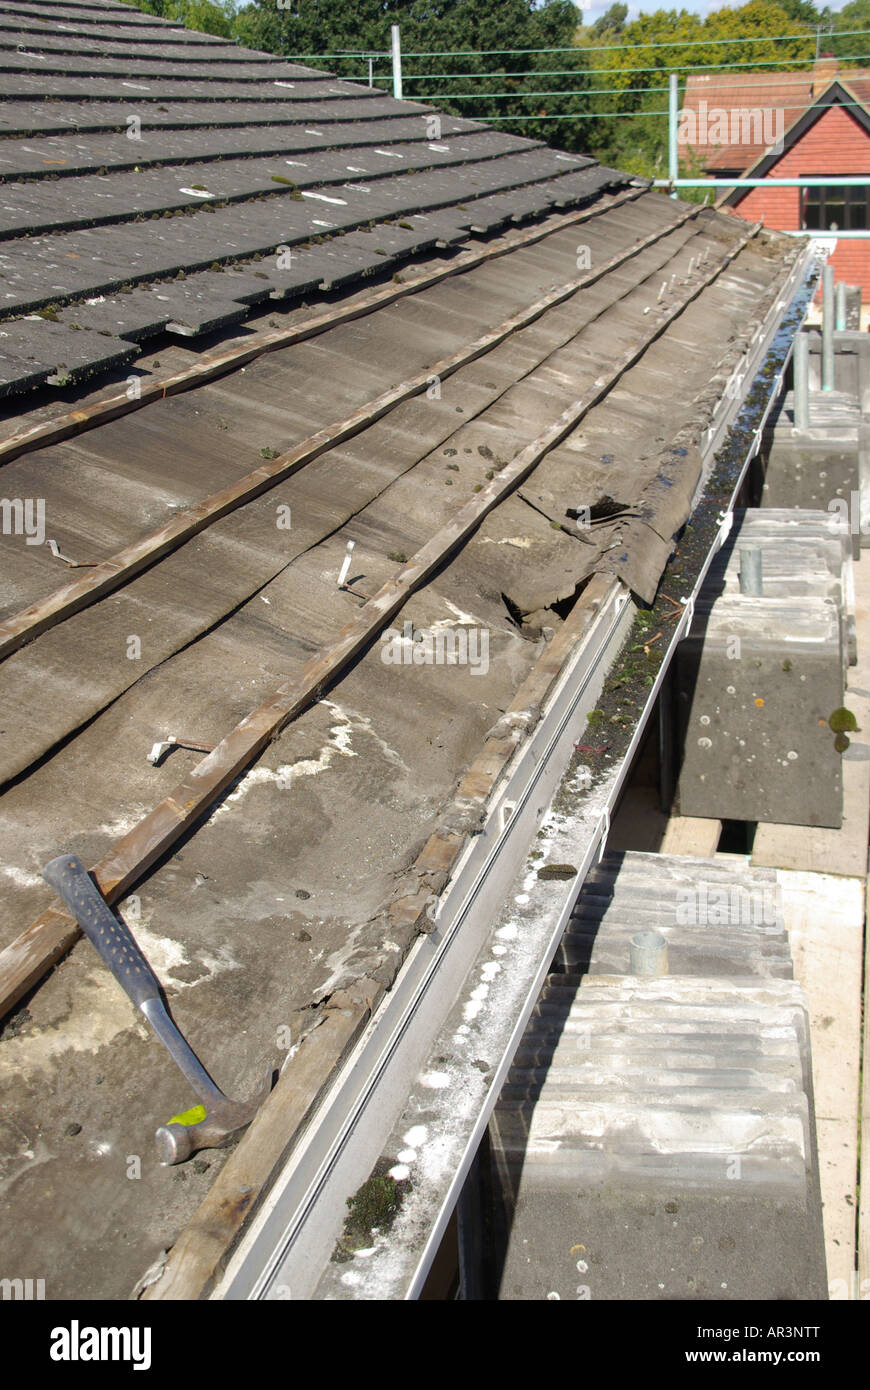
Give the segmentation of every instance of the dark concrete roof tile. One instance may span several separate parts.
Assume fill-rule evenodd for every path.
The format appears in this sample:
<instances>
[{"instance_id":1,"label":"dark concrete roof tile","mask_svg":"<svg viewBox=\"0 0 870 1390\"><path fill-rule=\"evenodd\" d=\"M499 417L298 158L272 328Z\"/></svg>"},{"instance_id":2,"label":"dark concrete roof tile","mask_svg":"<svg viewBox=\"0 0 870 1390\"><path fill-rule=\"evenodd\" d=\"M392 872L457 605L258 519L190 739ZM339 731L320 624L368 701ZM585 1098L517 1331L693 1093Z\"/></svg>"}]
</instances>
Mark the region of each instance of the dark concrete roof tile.
<instances>
[{"instance_id":1,"label":"dark concrete roof tile","mask_svg":"<svg viewBox=\"0 0 870 1390\"><path fill-rule=\"evenodd\" d=\"M0 18L0 129L9 136L0 147L4 194L0 225L0 316L18 319L17 338L25 349L42 330L30 315L48 305L63 312L59 323L100 324L78 340L94 349L93 367L106 360L105 334L137 340L175 323L196 334L243 317L246 305L351 283L410 256L588 200L626 177L526 139L467 120L443 116L437 140L426 127L433 108L304 66L178 27L122 4L12 0ZM251 256L266 258L254 284L236 298L241 280L226 267ZM34 384L27 351L8 353L6 390L14 386L15 358L22 357L20 387ZM293 248L289 267L276 263L279 246Z\"/></svg>"}]
</instances>

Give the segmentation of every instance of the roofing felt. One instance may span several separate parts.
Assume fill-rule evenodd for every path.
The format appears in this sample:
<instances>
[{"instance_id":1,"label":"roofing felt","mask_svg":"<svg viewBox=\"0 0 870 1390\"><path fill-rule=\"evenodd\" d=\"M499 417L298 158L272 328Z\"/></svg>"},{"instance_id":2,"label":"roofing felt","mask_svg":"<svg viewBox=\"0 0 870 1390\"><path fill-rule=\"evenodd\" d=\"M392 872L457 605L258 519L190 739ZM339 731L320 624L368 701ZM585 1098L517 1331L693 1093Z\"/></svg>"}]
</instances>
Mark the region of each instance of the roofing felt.
<instances>
[{"instance_id":1,"label":"roofing felt","mask_svg":"<svg viewBox=\"0 0 870 1390\"><path fill-rule=\"evenodd\" d=\"M384 92L147 17L121 4L63 6L44 0L32 5L3 5L0 46L0 176L4 182L0 241L0 394L13 394L47 382L69 384L136 360L143 339L166 330L195 337L243 320L257 300L308 297L363 278L391 274L396 265L437 246L450 246L553 209L584 205L602 188L624 186L631 180L584 157L552 151L536 142L445 115L417 102L398 102ZM116 340L110 348L98 338L108 333Z\"/></svg>"}]
</instances>

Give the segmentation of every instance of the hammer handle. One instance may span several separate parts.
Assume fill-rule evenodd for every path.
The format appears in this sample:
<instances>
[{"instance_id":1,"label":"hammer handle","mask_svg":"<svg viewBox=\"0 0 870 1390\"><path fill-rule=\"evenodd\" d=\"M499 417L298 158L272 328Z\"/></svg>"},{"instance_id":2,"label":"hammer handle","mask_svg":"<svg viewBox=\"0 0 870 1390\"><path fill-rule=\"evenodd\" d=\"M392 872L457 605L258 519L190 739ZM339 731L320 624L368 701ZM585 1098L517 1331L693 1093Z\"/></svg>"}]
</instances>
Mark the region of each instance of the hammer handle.
<instances>
[{"instance_id":1,"label":"hammer handle","mask_svg":"<svg viewBox=\"0 0 870 1390\"><path fill-rule=\"evenodd\" d=\"M50 861L43 869L43 877L55 889L113 974L135 1005L140 1008L150 999L160 999L159 983L127 926L115 917L81 860L75 854L64 854Z\"/></svg>"}]
</instances>

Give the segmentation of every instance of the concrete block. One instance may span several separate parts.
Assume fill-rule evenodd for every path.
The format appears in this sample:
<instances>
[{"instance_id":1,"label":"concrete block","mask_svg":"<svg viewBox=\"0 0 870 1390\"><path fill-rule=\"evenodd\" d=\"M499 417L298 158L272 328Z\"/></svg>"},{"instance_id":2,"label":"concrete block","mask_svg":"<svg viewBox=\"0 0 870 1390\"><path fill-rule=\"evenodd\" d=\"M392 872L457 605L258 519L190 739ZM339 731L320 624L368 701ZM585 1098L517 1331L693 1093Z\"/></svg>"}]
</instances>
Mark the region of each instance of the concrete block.
<instances>
[{"instance_id":1,"label":"concrete block","mask_svg":"<svg viewBox=\"0 0 870 1390\"><path fill-rule=\"evenodd\" d=\"M678 1168L669 1179L663 1176L664 1160L653 1158L647 1182L626 1183L621 1172L609 1185L576 1178L573 1187L563 1186L556 1195L550 1186L504 1173L505 1206L512 1215L504 1221L510 1230L498 1296L499 1300L683 1301L782 1301L823 1300L828 1296L824 1250L818 1238L815 1205L773 1184L770 1194L744 1181L723 1184L721 1192L696 1191L682 1181Z\"/></svg>"},{"instance_id":2,"label":"concrete block","mask_svg":"<svg viewBox=\"0 0 870 1390\"><path fill-rule=\"evenodd\" d=\"M831 598L779 599L724 595L713 603L698 603L691 633L678 648L676 685L679 741L684 753L676 792L681 815L839 827L842 821L842 762L827 720L843 703L844 684L839 607Z\"/></svg>"},{"instance_id":3,"label":"concrete block","mask_svg":"<svg viewBox=\"0 0 870 1390\"><path fill-rule=\"evenodd\" d=\"M831 514L842 509L843 502L849 514L853 558L857 559L862 545L870 545L870 427L863 417L857 392L833 391L810 390L808 430L794 429L794 400L792 392L787 393L773 428L765 432L756 477L761 483L761 507L815 509Z\"/></svg>"},{"instance_id":4,"label":"concrete block","mask_svg":"<svg viewBox=\"0 0 870 1390\"><path fill-rule=\"evenodd\" d=\"M750 939L763 951L765 929L740 926L710 927L705 921L677 932L688 970L659 978L552 973L526 1028L490 1126L492 1229L499 1260L499 1299L740 1299L824 1299L827 1293L806 998L794 980L754 977ZM686 885L766 889L772 877L740 861L608 853L580 894L566 940L574 939L587 906L597 913L605 885L618 912L603 913L597 946L609 951L626 935L640 902L654 903L664 917L673 912ZM712 952L723 957L705 977L694 977L695 963Z\"/></svg>"},{"instance_id":5,"label":"concrete block","mask_svg":"<svg viewBox=\"0 0 870 1390\"><path fill-rule=\"evenodd\" d=\"M793 827L765 824L758 824L752 851L752 864L863 878L867 871L870 824L870 649L866 640L859 652L858 664L850 670L844 704L855 714L858 730L850 734L851 743L843 755L843 824L840 830L806 828L796 833ZM865 636L870 630L870 565L862 562L855 567L856 612L859 635Z\"/></svg>"},{"instance_id":6,"label":"concrete block","mask_svg":"<svg viewBox=\"0 0 870 1390\"><path fill-rule=\"evenodd\" d=\"M810 596L834 599L840 607L842 639L846 665L853 666L857 661L857 642L855 620L855 592L851 534L841 524L841 518L831 513L813 509L781 509L771 508L737 510L731 535L711 566L703 596L708 600L722 593L735 594L740 592L740 547L746 544L759 545L762 550L762 589L765 597L794 598Z\"/></svg>"}]
</instances>

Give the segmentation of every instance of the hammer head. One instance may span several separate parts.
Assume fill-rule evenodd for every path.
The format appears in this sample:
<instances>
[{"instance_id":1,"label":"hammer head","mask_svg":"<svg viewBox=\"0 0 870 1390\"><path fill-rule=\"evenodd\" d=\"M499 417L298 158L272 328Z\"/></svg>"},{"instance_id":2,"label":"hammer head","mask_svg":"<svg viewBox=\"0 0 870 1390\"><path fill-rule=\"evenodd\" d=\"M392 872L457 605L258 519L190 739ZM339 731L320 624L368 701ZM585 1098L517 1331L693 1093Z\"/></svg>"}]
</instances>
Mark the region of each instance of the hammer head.
<instances>
[{"instance_id":1,"label":"hammer head","mask_svg":"<svg viewBox=\"0 0 870 1390\"><path fill-rule=\"evenodd\" d=\"M210 1101L206 1118L189 1126L176 1120L157 1129L155 1133L158 1161L165 1166L183 1162L195 1152L206 1147L222 1147L251 1122L272 1089L274 1073L270 1067L264 1086L252 1099L246 1102L235 1102L225 1097Z\"/></svg>"}]
</instances>

